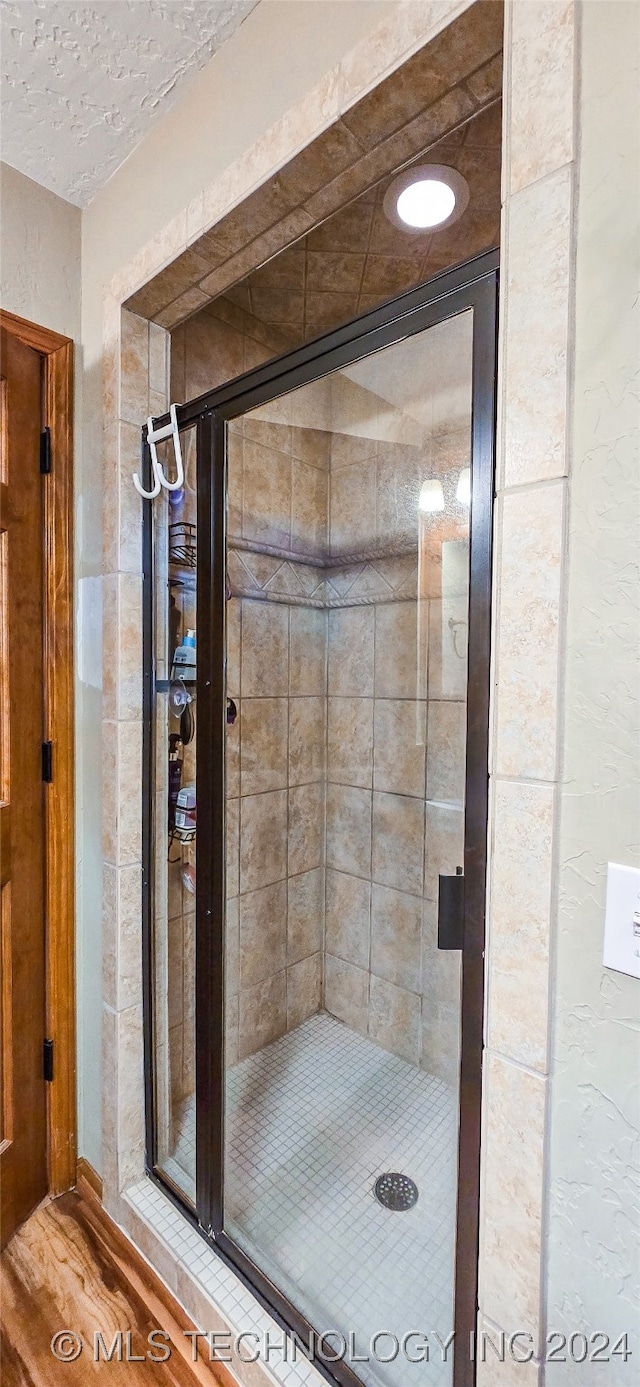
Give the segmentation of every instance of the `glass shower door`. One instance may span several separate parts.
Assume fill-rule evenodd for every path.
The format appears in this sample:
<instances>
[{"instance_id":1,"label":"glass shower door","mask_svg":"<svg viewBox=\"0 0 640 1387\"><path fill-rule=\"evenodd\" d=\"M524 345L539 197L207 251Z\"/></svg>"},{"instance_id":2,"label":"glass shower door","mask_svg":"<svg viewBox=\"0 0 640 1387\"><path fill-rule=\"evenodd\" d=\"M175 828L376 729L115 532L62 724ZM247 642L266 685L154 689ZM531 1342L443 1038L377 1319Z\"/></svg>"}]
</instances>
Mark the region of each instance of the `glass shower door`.
<instances>
[{"instance_id":1,"label":"glass shower door","mask_svg":"<svg viewBox=\"0 0 640 1387\"><path fill-rule=\"evenodd\" d=\"M489 255L178 410L179 424L191 433L195 469L185 522L197 527L196 566L187 576L170 563L167 515L159 520L153 557L155 763L148 789L156 829L147 835L148 1166L197 1217L198 1226L329 1375L344 1387L472 1387L468 1345L476 1312L487 796L490 600L497 261ZM175 847L170 794L175 749L186 758L176 687L198 721L189 761L197 804L197 881L194 839ZM193 629L198 660L193 689L176 668L177 654L188 663ZM185 936L191 884L195 885L195 931ZM171 1077L173 1046L180 1057L180 1086ZM174 917L181 921L177 947L169 958ZM195 1030L184 1028L195 991ZM171 626L171 595L181 612Z\"/></svg>"},{"instance_id":2,"label":"glass shower door","mask_svg":"<svg viewBox=\"0 0 640 1387\"><path fill-rule=\"evenodd\" d=\"M427 1331L446 1342L453 1328L460 1057L460 949L438 949L439 876L463 872L469 563L473 310L468 310L253 409L227 424L227 693L238 710L226 743L227 847L224 1231L269 1280L279 1286L312 1327L334 1331L329 1353L344 1346L345 1362L386 1336L357 1370L366 1384L450 1383L453 1353L423 1362ZM389 1335L412 1348L388 1361Z\"/></svg>"}]
</instances>

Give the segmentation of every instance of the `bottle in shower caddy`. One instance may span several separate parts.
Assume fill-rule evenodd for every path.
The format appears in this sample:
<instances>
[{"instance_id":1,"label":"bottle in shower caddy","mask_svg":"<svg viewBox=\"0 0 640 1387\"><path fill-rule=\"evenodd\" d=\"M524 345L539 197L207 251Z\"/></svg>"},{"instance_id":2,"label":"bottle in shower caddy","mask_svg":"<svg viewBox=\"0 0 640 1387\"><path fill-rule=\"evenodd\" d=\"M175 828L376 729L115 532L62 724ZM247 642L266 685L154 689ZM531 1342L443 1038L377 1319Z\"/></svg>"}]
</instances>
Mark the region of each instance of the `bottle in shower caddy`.
<instances>
[{"instance_id":1,"label":"bottle in shower caddy","mask_svg":"<svg viewBox=\"0 0 640 1387\"><path fill-rule=\"evenodd\" d=\"M183 761L179 754L181 739L177 732L169 735L168 797L168 827L170 833L174 831L176 819L176 807L181 784Z\"/></svg>"},{"instance_id":2,"label":"bottle in shower caddy","mask_svg":"<svg viewBox=\"0 0 640 1387\"><path fill-rule=\"evenodd\" d=\"M177 797L175 815L175 837L178 841L186 843L191 842L195 839L197 814L196 799L196 790L195 783L184 785L180 790Z\"/></svg>"},{"instance_id":3,"label":"bottle in shower caddy","mask_svg":"<svg viewBox=\"0 0 640 1387\"><path fill-rule=\"evenodd\" d=\"M196 637L194 629L188 628L182 642L175 651L173 661L172 678L190 681L196 681Z\"/></svg>"}]
</instances>

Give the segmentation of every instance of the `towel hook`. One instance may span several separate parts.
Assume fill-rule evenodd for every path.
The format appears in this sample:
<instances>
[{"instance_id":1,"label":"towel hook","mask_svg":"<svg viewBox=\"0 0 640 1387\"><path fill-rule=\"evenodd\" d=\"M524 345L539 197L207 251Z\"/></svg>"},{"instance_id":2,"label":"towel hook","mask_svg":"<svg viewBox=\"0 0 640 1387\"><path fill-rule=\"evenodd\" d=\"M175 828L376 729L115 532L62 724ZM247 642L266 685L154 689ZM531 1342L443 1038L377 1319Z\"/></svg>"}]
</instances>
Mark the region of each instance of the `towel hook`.
<instances>
[{"instance_id":1,"label":"towel hook","mask_svg":"<svg viewBox=\"0 0 640 1387\"><path fill-rule=\"evenodd\" d=\"M139 494L145 499L152 499L158 495L162 486L168 491L178 491L184 484L184 471L179 432L177 421L176 404L171 404L170 409L170 423L161 428L154 429L152 416L147 419L147 440L150 449L153 475L153 488L149 491L143 488L138 474L133 474L133 483ZM172 481L167 477L157 457L157 443L173 436L176 467L176 478Z\"/></svg>"}]
</instances>

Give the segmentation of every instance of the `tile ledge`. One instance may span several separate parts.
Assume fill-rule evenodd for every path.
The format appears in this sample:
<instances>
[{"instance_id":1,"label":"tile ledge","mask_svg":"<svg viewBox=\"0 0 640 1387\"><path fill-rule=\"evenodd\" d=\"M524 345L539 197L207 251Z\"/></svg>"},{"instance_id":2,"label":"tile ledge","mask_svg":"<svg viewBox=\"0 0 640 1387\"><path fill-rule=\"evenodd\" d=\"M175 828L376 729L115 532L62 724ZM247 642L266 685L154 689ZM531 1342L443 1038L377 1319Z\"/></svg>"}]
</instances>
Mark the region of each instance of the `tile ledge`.
<instances>
[{"instance_id":1,"label":"tile ledge","mask_svg":"<svg viewBox=\"0 0 640 1387\"><path fill-rule=\"evenodd\" d=\"M212 1320L222 1318L232 1340L243 1332L259 1336L260 1342L268 1342L265 1336L282 1336L283 1330L261 1305L249 1289L196 1230L187 1218L151 1178L147 1176L125 1189L119 1200L124 1230L161 1277L154 1260L152 1248L140 1248L134 1231L128 1227L127 1216L129 1210L174 1261L176 1272L182 1272L194 1290L194 1303L190 1304L184 1283L172 1292L197 1324L200 1320L203 1299L211 1306ZM252 1382L260 1377L265 1387L289 1387L291 1380L291 1361L272 1363L269 1367L258 1359L252 1366ZM297 1387L322 1387L324 1380L310 1363L298 1359L295 1369ZM226 1332L212 1325L202 1327L218 1334ZM227 1364L235 1376L236 1360Z\"/></svg>"}]
</instances>

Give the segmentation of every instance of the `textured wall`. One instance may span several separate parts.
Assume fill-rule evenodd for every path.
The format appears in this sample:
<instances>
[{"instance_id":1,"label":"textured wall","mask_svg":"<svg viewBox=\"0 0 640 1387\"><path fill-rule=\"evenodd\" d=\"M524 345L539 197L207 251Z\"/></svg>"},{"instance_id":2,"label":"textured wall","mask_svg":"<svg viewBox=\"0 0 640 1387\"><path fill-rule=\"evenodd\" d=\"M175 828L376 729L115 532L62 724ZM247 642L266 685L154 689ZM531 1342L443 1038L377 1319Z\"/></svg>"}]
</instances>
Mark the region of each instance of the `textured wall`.
<instances>
[{"instance_id":1,"label":"textured wall","mask_svg":"<svg viewBox=\"0 0 640 1387\"><path fill-rule=\"evenodd\" d=\"M637 107L640 16L637 6L621 3L591 3L583 6L580 182L577 231L576 341L567 633L566 712L560 844L560 895L552 1073L548 1296L550 1329L602 1331L613 1336L638 1328L639 1273L637 1156L640 1058L638 1042L639 982L601 967L607 860L640 865L640 712L638 702L638 576L640 501L637 445L639 308L638 278L640 155ZM547 1366L547 1382L627 1384L636 1379L637 1367L618 1358L601 1367Z\"/></svg>"},{"instance_id":2,"label":"textured wall","mask_svg":"<svg viewBox=\"0 0 640 1387\"><path fill-rule=\"evenodd\" d=\"M2 216L0 222L0 297L3 308L38 324L78 340L80 335L80 277L81 215L79 210L3 162L0 166L0 195L2 203Z\"/></svg>"}]
</instances>

